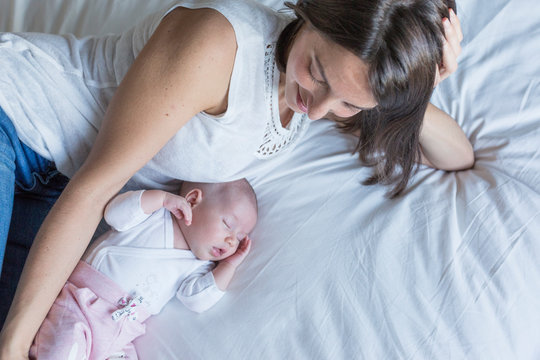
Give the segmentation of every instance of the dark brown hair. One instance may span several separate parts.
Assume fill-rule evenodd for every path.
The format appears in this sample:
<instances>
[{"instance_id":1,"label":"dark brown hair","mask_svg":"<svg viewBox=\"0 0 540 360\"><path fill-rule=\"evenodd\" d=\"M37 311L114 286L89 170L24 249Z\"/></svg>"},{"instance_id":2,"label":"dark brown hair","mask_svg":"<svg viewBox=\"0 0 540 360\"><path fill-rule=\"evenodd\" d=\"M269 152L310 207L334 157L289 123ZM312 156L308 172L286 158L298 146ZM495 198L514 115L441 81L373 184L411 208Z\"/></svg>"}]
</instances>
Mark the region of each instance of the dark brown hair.
<instances>
[{"instance_id":1,"label":"dark brown hair","mask_svg":"<svg viewBox=\"0 0 540 360\"><path fill-rule=\"evenodd\" d=\"M377 104L375 108L363 111L349 119L335 119L340 129L345 132L359 133L359 139L355 150L365 165L374 167L374 174L363 183L394 185L387 195L394 197L403 192L420 159L419 135L424 115L432 93L436 72L436 65L441 63L444 32L442 21L443 17L449 17L448 7L455 9L455 1L435 0L300 0L295 4L286 1L285 5L293 10L297 18L285 27L278 40L276 55L277 64L281 71L285 72L288 53L298 31L305 23L309 23L324 36L355 54L369 67L369 83Z\"/></svg>"}]
</instances>

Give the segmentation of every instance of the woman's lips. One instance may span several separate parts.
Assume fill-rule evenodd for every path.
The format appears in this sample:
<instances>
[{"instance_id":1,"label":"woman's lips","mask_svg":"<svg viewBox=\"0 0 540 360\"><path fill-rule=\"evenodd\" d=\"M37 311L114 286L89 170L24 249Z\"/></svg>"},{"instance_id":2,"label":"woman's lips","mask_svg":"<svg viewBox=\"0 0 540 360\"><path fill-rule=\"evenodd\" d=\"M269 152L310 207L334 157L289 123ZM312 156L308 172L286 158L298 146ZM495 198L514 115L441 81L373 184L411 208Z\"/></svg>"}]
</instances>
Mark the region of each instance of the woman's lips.
<instances>
[{"instance_id":1,"label":"woman's lips","mask_svg":"<svg viewBox=\"0 0 540 360\"><path fill-rule=\"evenodd\" d=\"M307 107L304 103L301 96L300 97L300 93L298 90L297 97L297 105L301 112L306 113L308 112L308 108Z\"/></svg>"}]
</instances>

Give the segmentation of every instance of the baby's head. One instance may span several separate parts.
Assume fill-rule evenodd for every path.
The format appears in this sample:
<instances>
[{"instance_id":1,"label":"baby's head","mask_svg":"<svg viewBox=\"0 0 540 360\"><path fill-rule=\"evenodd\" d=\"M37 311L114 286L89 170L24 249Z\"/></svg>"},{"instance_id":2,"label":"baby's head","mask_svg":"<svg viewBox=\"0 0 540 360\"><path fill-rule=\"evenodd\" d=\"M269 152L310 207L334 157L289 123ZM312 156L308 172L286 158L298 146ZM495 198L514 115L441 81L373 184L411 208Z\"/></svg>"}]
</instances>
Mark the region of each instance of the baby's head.
<instances>
[{"instance_id":1,"label":"baby's head","mask_svg":"<svg viewBox=\"0 0 540 360\"><path fill-rule=\"evenodd\" d=\"M202 260L219 261L235 253L239 244L253 229L257 220L257 202L255 193L247 180L241 179L236 181L221 183L205 183L183 182L179 193L192 205L192 221L189 227L182 221L177 222L190 249L196 257Z\"/></svg>"}]
</instances>

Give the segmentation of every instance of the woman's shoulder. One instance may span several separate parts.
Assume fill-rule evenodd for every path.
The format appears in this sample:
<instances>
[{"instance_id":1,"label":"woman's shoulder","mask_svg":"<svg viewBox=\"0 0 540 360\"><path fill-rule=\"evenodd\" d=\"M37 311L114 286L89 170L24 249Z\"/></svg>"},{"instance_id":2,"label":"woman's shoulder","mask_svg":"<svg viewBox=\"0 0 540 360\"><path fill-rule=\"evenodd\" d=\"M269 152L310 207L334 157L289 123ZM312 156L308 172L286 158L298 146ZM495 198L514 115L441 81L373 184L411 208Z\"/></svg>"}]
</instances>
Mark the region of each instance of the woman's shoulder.
<instances>
[{"instance_id":1,"label":"woman's shoulder","mask_svg":"<svg viewBox=\"0 0 540 360\"><path fill-rule=\"evenodd\" d=\"M214 9L208 8L193 9L184 7L177 7L167 14L161 22L160 26L166 28L168 33L176 33L176 35L189 34L189 38L200 37L199 41L210 41L213 39L222 39L223 43L231 43L225 40L234 39L234 30L231 24L224 15Z\"/></svg>"},{"instance_id":2,"label":"woman's shoulder","mask_svg":"<svg viewBox=\"0 0 540 360\"><path fill-rule=\"evenodd\" d=\"M234 31L238 42L242 42L249 39L262 38L264 42L273 42L273 39L269 40L267 38L277 37L282 29L291 19L258 1L252 0L186 0L177 2L176 6L182 9L189 9L208 13L209 21L214 21L221 26L226 27L222 20L227 21ZM172 11L178 11L176 8Z\"/></svg>"}]
</instances>

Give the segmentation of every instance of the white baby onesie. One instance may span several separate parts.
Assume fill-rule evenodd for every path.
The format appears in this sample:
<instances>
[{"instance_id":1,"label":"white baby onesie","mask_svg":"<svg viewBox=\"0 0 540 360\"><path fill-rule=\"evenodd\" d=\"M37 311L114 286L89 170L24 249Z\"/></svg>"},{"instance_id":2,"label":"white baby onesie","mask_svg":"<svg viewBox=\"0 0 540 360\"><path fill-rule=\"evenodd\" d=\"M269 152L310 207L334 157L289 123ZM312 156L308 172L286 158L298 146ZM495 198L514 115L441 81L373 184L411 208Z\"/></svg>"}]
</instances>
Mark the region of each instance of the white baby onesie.
<instances>
[{"instance_id":1,"label":"white baby onesie","mask_svg":"<svg viewBox=\"0 0 540 360\"><path fill-rule=\"evenodd\" d=\"M191 311L202 312L214 305L225 294L216 285L212 272L215 263L197 259L190 250L175 249L173 245L173 221L170 212L163 208L151 214L144 214L140 204L140 200L143 190L119 195L110 202L105 211L105 219L112 229L97 239L82 258L93 267L113 280L130 295L142 297L151 315L157 314L174 295Z\"/></svg>"}]
</instances>

